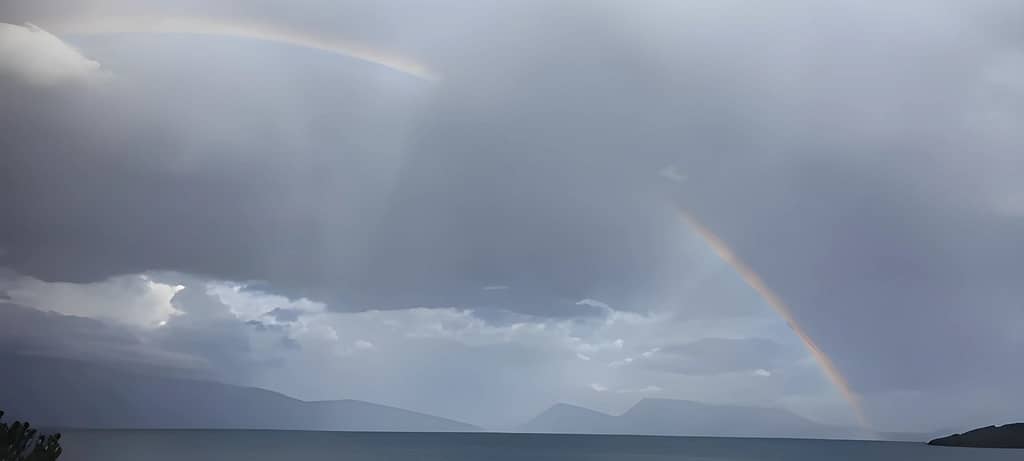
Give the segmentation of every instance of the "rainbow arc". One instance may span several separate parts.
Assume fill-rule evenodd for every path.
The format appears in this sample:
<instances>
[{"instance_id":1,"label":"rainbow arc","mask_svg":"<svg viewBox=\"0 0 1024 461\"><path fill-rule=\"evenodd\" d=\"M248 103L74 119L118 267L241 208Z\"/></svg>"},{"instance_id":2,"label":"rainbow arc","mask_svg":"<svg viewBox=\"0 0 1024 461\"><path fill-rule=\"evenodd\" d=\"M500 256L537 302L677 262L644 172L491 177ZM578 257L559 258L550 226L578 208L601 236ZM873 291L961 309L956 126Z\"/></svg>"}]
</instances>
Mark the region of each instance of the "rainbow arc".
<instances>
[{"instance_id":1,"label":"rainbow arc","mask_svg":"<svg viewBox=\"0 0 1024 461\"><path fill-rule=\"evenodd\" d=\"M747 284L759 294L764 301L774 309L797 335L805 345L828 378L840 392L851 407L861 425L865 427L869 427L866 417L861 406L859 397L851 388L848 382L833 362L799 324L789 306L764 282L762 278L733 251L725 242L704 225L691 213L681 209L683 220L716 252L719 257L736 271Z\"/></svg>"}]
</instances>

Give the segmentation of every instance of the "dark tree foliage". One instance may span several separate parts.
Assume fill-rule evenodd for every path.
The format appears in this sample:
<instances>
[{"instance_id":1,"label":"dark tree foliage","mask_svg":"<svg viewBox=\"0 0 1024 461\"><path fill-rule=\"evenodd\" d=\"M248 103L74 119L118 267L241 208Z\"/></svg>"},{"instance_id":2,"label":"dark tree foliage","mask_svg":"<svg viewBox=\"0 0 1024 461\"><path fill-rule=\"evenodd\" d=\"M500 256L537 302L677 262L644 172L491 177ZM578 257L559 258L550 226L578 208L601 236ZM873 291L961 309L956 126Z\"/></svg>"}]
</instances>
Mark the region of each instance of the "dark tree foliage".
<instances>
[{"instance_id":1,"label":"dark tree foliage","mask_svg":"<svg viewBox=\"0 0 1024 461\"><path fill-rule=\"evenodd\" d=\"M0 461L54 461L62 454L62 449L59 444L60 434L46 435L37 435L37 430L30 427L30 423L17 421L9 425L0 421ZM0 420L5 413L0 410Z\"/></svg>"}]
</instances>

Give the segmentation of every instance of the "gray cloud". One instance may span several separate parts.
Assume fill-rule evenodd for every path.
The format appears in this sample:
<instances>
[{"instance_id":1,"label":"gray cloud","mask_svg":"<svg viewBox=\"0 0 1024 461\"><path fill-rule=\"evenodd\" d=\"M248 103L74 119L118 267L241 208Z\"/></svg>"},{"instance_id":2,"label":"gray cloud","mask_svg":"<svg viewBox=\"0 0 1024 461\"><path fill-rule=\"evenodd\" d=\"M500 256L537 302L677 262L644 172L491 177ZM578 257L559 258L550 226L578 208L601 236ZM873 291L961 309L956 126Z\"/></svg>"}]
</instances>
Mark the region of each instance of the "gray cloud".
<instances>
[{"instance_id":1,"label":"gray cloud","mask_svg":"<svg viewBox=\"0 0 1024 461\"><path fill-rule=\"evenodd\" d=\"M204 370L204 362L195 357L161 349L150 344L139 331L93 319L65 315L53 312L44 312L28 307L6 302L0 302L0 314L4 320L0 326L0 342L4 354L57 357L96 361L136 367L149 367L191 376L208 377Z\"/></svg>"},{"instance_id":2,"label":"gray cloud","mask_svg":"<svg viewBox=\"0 0 1024 461\"><path fill-rule=\"evenodd\" d=\"M739 339L717 338L705 338L689 343L662 347L646 352L640 359L638 363L655 369L693 375L710 375L726 373L744 372L753 373L758 371L769 372L779 366L793 362L804 355L800 350L789 350L774 341L760 338Z\"/></svg>"},{"instance_id":3,"label":"gray cloud","mask_svg":"<svg viewBox=\"0 0 1024 461\"><path fill-rule=\"evenodd\" d=\"M180 70L151 62L147 68L125 69L125 79L151 80L151 85L179 88L166 93L192 93L195 100L224 101L199 114L197 108L160 100L160 95L134 93L129 101L114 93L63 96L52 104L84 104L75 98L101 98L88 103L114 106L133 114L151 105L163 106L168 116L144 112L137 120L104 120L81 131L139 133L81 143L72 155L58 146L71 141L35 135L40 126L71 122L41 108L25 122L23 136L7 141L19 164L18 175L33 171L45 177L14 181L12 195L34 195L32 203L11 203L26 224L9 229L14 267L45 279L88 281L114 274L151 269L169 269L233 279L265 279L280 291L327 300L337 309L426 305L487 305L536 313L557 313L587 292L605 291L618 300L648 284L666 246L677 240L655 224L666 220L652 187L640 195L629 185L653 183L650 167L633 166L628 184L616 176L621 162L592 162L601 155L550 155L550 149L571 153L566 143L615 115L606 110L568 132L540 136L543 120L528 121L508 131L479 114L506 105L513 119L516 112L546 111L536 95L514 95L467 111L462 102L476 97L474 86L453 81L436 89L410 89L384 84L375 92L364 88L320 101L295 120L279 108L296 105L293 94L266 94L264 104L275 111L239 111L253 91L264 92L282 78L314 79L282 70L280 76L254 70L246 82L220 81L216 52L196 53L193 47L151 39L168 56L186 52L210 74L202 84L178 83ZM71 208L92 211L77 218L76 233L61 233L52 219L72 215ZM531 287L497 295L477 289L494 280ZM118 232L109 232L107 223L128 212L146 218L121 223ZM85 172L52 170L51 166L66 163L70 154ZM301 58L326 71L342 66L308 56ZM247 117L245 132L216 121ZM376 107L379 111L340 111L335 107ZM428 91L437 91L429 105L416 104ZM198 236L185 249L177 244L184 235ZM50 181L61 181L61 190L43 190ZM147 251L124 251L135 241ZM517 210L530 210L530 219L519 219ZM334 126L352 127L340 137ZM117 56L103 59L120 69ZM222 168L236 170L228 175L213 173ZM373 137L350 134L372 131ZM407 139L399 145L386 139ZM523 96L525 103L508 105ZM441 182L439 175L455 171ZM566 95L558 105L576 97ZM187 121L204 120L199 127Z\"/></svg>"},{"instance_id":4,"label":"gray cloud","mask_svg":"<svg viewBox=\"0 0 1024 461\"><path fill-rule=\"evenodd\" d=\"M165 269L216 280L261 281L259 291L322 301L333 311L349 313L427 306L470 308L489 325L603 318L601 310L575 304L582 298L600 299L621 314L673 308L680 321L734 327L773 315L677 218L677 206L691 211L735 249L794 309L794 316L838 365L880 420L892 413L883 403L911 393L925 407L972 389L1008 396L1024 379L1008 351L1020 350L1024 228L1020 119L1024 111L1021 10L1015 2L904 2L892 5L839 2L828 7L796 0L776 9L729 1L698 10L673 2L656 2L643 9L609 3L432 5L363 7L306 1L284 14L268 3L246 7L246 15L401 49L443 70L446 80L431 86L342 59L326 59L315 52L204 37L68 38L119 78L99 89L26 89L22 81L0 79L0 97L21 111L0 121L5 165L0 177L2 261L20 274L45 281L98 282L120 275ZM231 351L225 365L251 354L243 340L256 326L214 316L200 322L190 313L167 324L197 336L193 346ZM698 373L757 366L771 351L751 358L730 347L676 351L705 357L682 367ZM592 367L700 337L669 338L667 333L619 356L582 352ZM669 377L608 378L594 373L593 380L610 389L673 388ZM12 21L56 22L62 15L55 2L12 8ZM790 392L817 392L810 374L772 370ZM965 410L921 411L920 421L952 421ZM207 293L181 292L179 311L204 304ZM232 5L186 5L195 14L222 15ZM978 401L970 414L1002 414L1010 409ZM159 1L133 5L129 12L160 11ZM386 349L378 339L345 337L343 351L360 338ZM611 343L616 337L588 338L588 344ZM168 336L165 347L190 348ZM472 351L465 363L486 360Z\"/></svg>"}]
</instances>

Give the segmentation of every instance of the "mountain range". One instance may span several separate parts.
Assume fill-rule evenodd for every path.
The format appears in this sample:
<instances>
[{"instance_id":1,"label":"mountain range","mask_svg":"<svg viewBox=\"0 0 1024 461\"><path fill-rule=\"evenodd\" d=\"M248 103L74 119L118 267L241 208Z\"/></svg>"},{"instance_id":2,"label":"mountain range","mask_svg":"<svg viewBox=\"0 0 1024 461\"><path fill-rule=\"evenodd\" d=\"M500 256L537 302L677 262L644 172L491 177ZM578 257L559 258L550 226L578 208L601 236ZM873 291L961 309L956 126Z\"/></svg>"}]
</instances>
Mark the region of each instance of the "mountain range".
<instances>
[{"instance_id":1,"label":"mountain range","mask_svg":"<svg viewBox=\"0 0 1024 461\"><path fill-rule=\"evenodd\" d=\"M413 432L478 431L478 427L453 420L358 400L302 401L270 390L139 372L118 367L73 360L33 357L4 357L0 369L0 406L11 419L27 419L37 426L75 428L93 428L260 429L358 431L404 431Z\"/></svg>"},{"instance_id":2,"label":"mountain range","mask_svg":"<svg viewBox=\"0 0 1024 461\"><path fill-rule=\"evenodd\" d=\"M902 433L881 433L858 428L820 424L783 409L733 405L716 405L684 400L650 398L641 400L621 415L612 415L565 403L556 404L518 428L520 432L541 433L569 433L687 436L783 437L796 438L874 439L920 441L927 440L928 434Z\"/></svg>"},{"instance_id":3,"label":"mountain range","mask_svg":"<svg viewBox=\"0 0 1024 461\"><path fill-rule=\"evenodd\" d=\"M485 429L464 422L358 400L305 401L267 390L163 374L150 370L78 360L32 356L0 355L0 407L13 419L26 419L38 426L59 428L208 429L262 429L352 431L450 432L480 431ZM514 430L518 432L543 433L822 438L908 440L923 441L931 438L924 434L877 433L855 428L820 424L783 409L732 405L715 405L683 400L649 398L641 400L621 415L613 415L563 403L556 404Z\"/></svg>"}]
</instances>

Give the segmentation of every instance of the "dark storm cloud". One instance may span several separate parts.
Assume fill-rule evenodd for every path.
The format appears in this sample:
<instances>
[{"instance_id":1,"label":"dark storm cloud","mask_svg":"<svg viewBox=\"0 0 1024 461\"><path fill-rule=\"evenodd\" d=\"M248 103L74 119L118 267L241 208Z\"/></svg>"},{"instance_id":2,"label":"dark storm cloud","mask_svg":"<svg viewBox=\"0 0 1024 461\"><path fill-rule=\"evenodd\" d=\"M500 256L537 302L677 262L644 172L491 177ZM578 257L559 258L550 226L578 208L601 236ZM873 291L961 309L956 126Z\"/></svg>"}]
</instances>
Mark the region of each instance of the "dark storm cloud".
<instances>
[{"instance_id":1,"label":"dark storm cloud","mask_svg":"<svg viewBox=\"0 0 1024 461\"><path fill-rule=\"evenodd\" d=\"M657 293L698 275L703 261L691 261L674 207L686 207L729 243L793 309L797 319L862 394L911 390L945 396L952 389L1020 387L1024 374L1007 352L1021 350L1024 231L1020 121L1024 103L1022 37L1011 19L1021 8L1011 2L902 2L896 5L791 1L781 8L726 1L696 12L671 2L653 3L649 10L613 4L478 6L461 13L438 6L435 11L382 9L372 28L354 25L353 34L417 50L446 77L434 86L310 52L213 39L141 37L131 43L81 39L88 52L119 80L88 93L68 88L26 89L0 81L0 96L22 110L2 115L0 198L6 224L0 227L0 246L8 250L4 261L19 272L52 280L95 281L116 274L166 269L230 280L264 280L269 291L324 300L335 310L421 306L473 306L485 312L578 317L580 298L593 297L625 310L636 293ZM681 296L691 305L712 304L718 295L700 287ZM323 31L327 22L293 13L282 20ZM722 312L746 313L751 298L737 295ZM208 345L230 340L210 329ZM658 176L669 165L677 175ZM510 290L482 290L500 283Z\"/></svg>"},{"instance_id":2,"label":"dark storm cloud","mask_svg":"<svg viewBox=\"0 0 1024 461\"><path fill-rule=\"evenodd\" d=\"M170 317L162 327L146 332L148 339L157 347L202 359L207 365L209 375L214 379L237 383L248 383L253 374L265 368L279 367L297 347L295 341L288 337L288 332L279 326L243 320L231 312L230 308L217 296L209 293L201 283L193 283L176 293L170 303L183 314Z\"/></svg>"},{"instance_id":3,"label":"dark storm cloud","mask_svg":"<svg viewBox=\"0 0 1024 461\"><path fill-rule=\"evenodd\" d=\"M921 201L908 192L907 182L882 180L844 170L815 170L789 178L783 186L791 191L777 195L765 190L746 196L748 215L738 216L728 211L710 210L704 213L761 275L793 307L799 320L844 369L856 388L869 392L881 388L918 389L955 384L967 385L998 380L1017 382L1023 378L1018 367L1005 367L1005 359L990 351L1013 349L1019 342L1019 326L1022 294L1018 279L1024 271L1020 257L1024 252L1024 222L979 211L960 210ZM949 363L957 363L958 374L949 375ZM814 201L805 199L813 193Z\"/></svg>"},{"instance_id":4,"label":"dark storm cloud","mask_svg":"<svg viewBox=\"0 0 1024 461\"><path fill-rule=\"evenodd\" d=\"M195 357L151 347L139 333L128 328L93 319L40 311L32 308L0 301L0 315L4 319L0 324L0 348L5 355L44 356L96 361L137 367L144 366L203 377L203 362Z\"/></svg>"},{"instance_id":5,"label":"dark storm cloud","mask_svg":"<svg viewBox=\"0 0 1024 461\"><path fill-rule=\"evenodd\" d=\"M183 314L173 316L159 328L141 328L108 321L44 311L11 303L0 302L0 354L68 358L242 384L248 383L253 373L279 366L289 353L301 348L288 332L276 325L255 325L228 314L226 306L212 297L187 288L178 293L172 302Z\"/></svg>"},{"instance_id":6,"label":"dark storm cloud","mask_svg":"<svg viewBox=\"0 0 1024 461\"><path fill-rule=\"evenodd\" d=\"M672 243L653 173L662 163L634 153L645 136L642 126L606 131L660 98L656 91L615 96L617 86L644 88L642 68L611 81L594 73L605 58L587 53L588 41L578 38L566 51L539 54L539 62L505 64L520 73L536 71L570 55L582 54L580 61L557 64L573 74L553 74L525 87L504 77L485 100L489 75L469 78L465 74L437 87L371 86L342 71L342 64L310 64L320 57L302 55L303 71L271 70L277 62L247 70L233 62L229 80L222 53L193 50L189 38L181 48L144 37L163 57L187 49L204 80L173 81L183 70L153 61L142 71L103 56L102 46L93 46L107 67L119 70L120 82L91 95L55 94L30 106L30 114L11 121L13 136L3 147L15 157L9 189L10 207L20 219L6 231L12 265L22 272L52 280L92 281L112 274L165 268L235 280L265 280L279 292L327 300L334 309L394 308L421 305L493 306L536 314L563 315L579 310L572 303L589 293L622 302L629 292L650 290L666 244ZM114 92L144 76L152 84L125 100ZM110 106L124 117L95 120L86 107ZM279 94L271 87L286 78L302 92ZM479 290L497 280L523 289L496 292ZM149 102L164 108L164 114L134 113ZM164 92L189 94L188 102L164 101ZM616 46L593 25L587 25L605 47ZM223 53L261 45L224 46ZM151 94L147 91L165 84L174 90ZM291 117L288 106L311 110ZM628 60L628 50L619 49L612 54ZM554 91L574 80L571 92ZM264 94L264 100L251 102L252 92ZM331 83L316 76L330 71ZM607 96L587 103L598 92Z\"/></svg>"}]
</instances>

